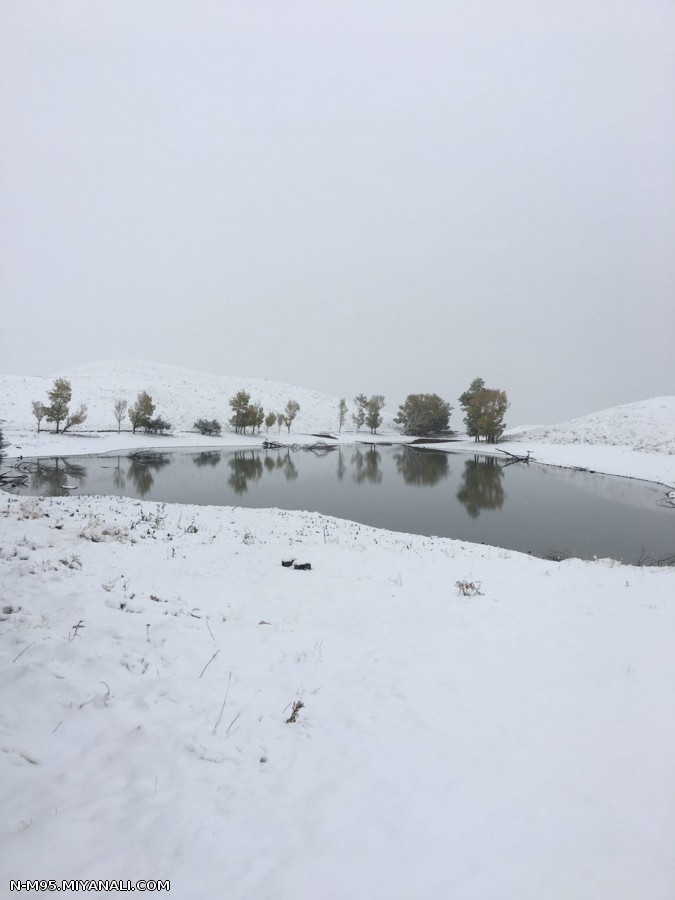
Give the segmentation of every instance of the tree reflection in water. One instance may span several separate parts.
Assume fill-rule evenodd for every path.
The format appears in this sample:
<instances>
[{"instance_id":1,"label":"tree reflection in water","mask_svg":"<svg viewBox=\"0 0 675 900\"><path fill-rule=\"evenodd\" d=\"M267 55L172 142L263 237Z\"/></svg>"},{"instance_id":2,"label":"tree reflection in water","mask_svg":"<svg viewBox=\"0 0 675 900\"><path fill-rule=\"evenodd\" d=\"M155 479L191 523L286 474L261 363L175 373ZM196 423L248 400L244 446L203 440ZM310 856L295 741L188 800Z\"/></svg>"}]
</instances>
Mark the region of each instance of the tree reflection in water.
<instances>
[{"instance_id":1,"label":"tree reflection in water","mask_svg":"<svg viewBox=\"0 0 675 900\"><path fill-rule=\"evenodd\" d=\"M233 470L228 479L228 483L232 488L236 494L242 494L248 491L248 483L259 480L263 472L263 464L259 456L257 451L251 450L246 451L237 451L228 461L229 467Z\"/></svg>"},{"instance_id":2,"label":"tree reflection in water","mask_svg":"<svg viewBox=\"0 0 675 900\"><path fill-rule=\"evenodd\" d=\"M31 485L37 492L46 496L62 496L71 493L65 485L72 485L73 478L77 480L76 487L81 488L86 479L86 467L70 462L67 458L49 458L46 462L42 459L36 459L31 468Z\"/></svg>"},{"instance_id":3,"label":"tree reflection in water","mask_svg":"<svg viewBox=\"0 0 675 900\"><path fill-rule=\"evenodd\" d=\"M346 470L346 464L343 455L341 447L338 447L338 455L337 476L340 481L342 481Z\"/></svg>"},{"instance_id":4,"label":"tree reflection in water","mask_svg":"<svg viewBox=\"0 0 675 900\"><path fill-rule=\"evenodd\" d=\"M170 463L170 459L165 456L158 454L140 454L134 457L130 457L130 464L127 472L127 476L133 483L136 490L141 497L144 497L150 490L154 482L154 477L153 472L157 472Z\"/></svg>"},{"instance_id":5,"label":"tree reflection in water","mask_svg":"<svg viewBox=\"0 0 675 900\"><path fill-rule=\"evenodd\" d=\"M221 451L204 451L192 457L192 461L198 468L202 468L208 466L213 468L221 462Z\"/></svg>"},{"instance_id":6,"label":"tree reflection in water","mask_svg":"<svg viewBox=\"0 0 675 900\"><path fill-rule=\"evenodd\" d=\"M503 505L505 497L503 483L503 467L498 459L493 457L480 458L476 456L471 460L466 460L462 479L462 485L457 493L457 498L465 507L471 518L477 518L481 510L488 509L500 509Z\"/></svg>"},{"instance_id":7,"label":"tree reflection in water","mask_svg":"<svg viewBox=\"0 0 675 900\"><path fill-rule=\"evenodd\" d=\"M415 450L407 448L403 448L394 454L397 471L403 478L406 484L420 486L432 486L442 479L447 478L450 473L447 454L436 451Z\"/></svg>"},{"instance_id":8,"label":"tree reflection in water","mask_svg":"<svg viewBox=\"0 0 675 900\"><path fill-rule=\"evenodd\" d=\"M374 446L365 451L357 448L354 452L351 459L351 463L354 469L353 475L354 481L358 484L368 481L369 483L378 484L382 481L382 474L380 470L381 455Z\"/></svg>"},{"instance_id":9,"label":"tree reflection in water","mask_svg":"<svg viewBox=\"0 0 675 900\"><path fill-rule=\"evenodd\" d=\"M113 485L118 490L123 490L126 485L126 476L121 467L121 457L117 456L116 459L117 464L113 470Z\"/></svg>"},{"instance_id":10,"label":"tree reflection in water","mask_svg":"<svg viewBox=\"0 0 675 900\"><path fill-rule=\"evenodd\" d=\"M287 481L295 481L298 477L298 470L292 458L290 447L284 451L286 452L278 451L277 452L276 468L281 468Z\"/></svg>"}]
</instances>

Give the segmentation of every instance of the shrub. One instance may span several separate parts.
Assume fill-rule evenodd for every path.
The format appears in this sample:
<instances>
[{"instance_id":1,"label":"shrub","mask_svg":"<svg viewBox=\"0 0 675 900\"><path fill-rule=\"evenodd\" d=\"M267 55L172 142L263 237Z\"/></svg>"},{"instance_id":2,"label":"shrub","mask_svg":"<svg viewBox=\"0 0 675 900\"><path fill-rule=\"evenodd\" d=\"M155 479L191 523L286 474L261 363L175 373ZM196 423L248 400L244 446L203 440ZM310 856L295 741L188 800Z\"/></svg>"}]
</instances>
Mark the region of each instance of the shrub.
<instances>
[{"instance_id":1,"label":"shrub","mask_svg":"<svg viewBox=\"0 0 675 900\"><path fill-rule=\"evenodd\" d=\"M160 417L156 417L147 421L145 424L145 434L153 434L162 433L170 430L172 425Z\"/></svg>"},{"instance_id":2,"label":"shrub","mask_svg":"<svg viewBox=\"0 0 675 900\"><path fill-rule=\"evenodd\" d=\"M221 425L217 420L213 419L213 420L200 419L195 422L193 427L203 435L221 435Z\"/></svg>"}]
</instances>

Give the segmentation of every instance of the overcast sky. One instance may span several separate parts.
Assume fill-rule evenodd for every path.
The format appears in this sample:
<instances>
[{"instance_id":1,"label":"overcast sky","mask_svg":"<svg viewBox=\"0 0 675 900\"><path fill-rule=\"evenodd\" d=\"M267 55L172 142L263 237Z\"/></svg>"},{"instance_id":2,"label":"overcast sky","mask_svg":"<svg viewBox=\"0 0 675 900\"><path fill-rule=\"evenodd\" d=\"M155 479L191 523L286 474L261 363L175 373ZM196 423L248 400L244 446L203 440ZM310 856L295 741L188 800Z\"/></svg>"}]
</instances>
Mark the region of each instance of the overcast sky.
<instances>
[{"instance_id":1,"label":"overcast sky","mask_svg":"<svg viewBox=\"0 0 675 900\"><path fill-rule=\"evenodd\" d=\"M510 394L509 425L551 422L625 402L675 392L675 10L674 0L287 0L0 0L0 371L45 375L96 359L148 359L212 372L287 381L343 395L382 393L395 406L410 392L435 391L453 403L476 375Z\"/></svg>"}]
</instances>

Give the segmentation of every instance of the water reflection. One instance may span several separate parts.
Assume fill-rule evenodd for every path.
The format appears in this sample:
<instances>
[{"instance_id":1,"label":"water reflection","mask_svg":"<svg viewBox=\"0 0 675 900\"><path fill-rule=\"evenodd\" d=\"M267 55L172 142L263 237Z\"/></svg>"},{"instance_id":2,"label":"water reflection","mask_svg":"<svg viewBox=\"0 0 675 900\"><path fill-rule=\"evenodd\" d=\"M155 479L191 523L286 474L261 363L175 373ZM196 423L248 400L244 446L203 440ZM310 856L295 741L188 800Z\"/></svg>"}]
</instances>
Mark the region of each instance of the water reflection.
<instances>
[{"instance_id":1,"label":"water reflection","mask_svg":"<svg viewBox=\"0 0 675 900\"><path fill-rule=\"evenodd\" d=\"M341 446L338 449L338 461L336 475L337 473L337 478L341 481L343 480L346 470L346 465Z\"/></svg>"},{"instance_id":2,"label":"water reflection","mask_svg":"<svg viewBox=\"0 0 675 900\"><path fill-rule=\"evenodd\" d=\"M117 457L117 464L113 471L113 484L117 491L122 491L126 486L126 476L121 467L121 457Z\"/></svg>"},{"instance_id":3,"label":"water reflection","mask_svg":"<svg viewBox=\"0 0 675 900\"><path fill-rule=\"evenodd\" d=\"M144 451L118 457L28 459L20 464L27 483L14 486L13 493L63 496L77 489L94 494L116 493L167 502L306 509L351 519L370 525L486 543L558 558L563 550L584 558L607 555L635 563L646 546L654 560L673 559L672 524L672 511L657 506L663 495L663 489L585 473L534 466L505 465L501 459L431 450L365 444L337 447L330 453L321 448L275 447L242 450ZM505 488L508 479L509 503Z\"/></svg>"},{"instance_id":4,"label":"water reflection","mask_svg":"<svg viewBox=\"0 0 675 900\"><path fill-rule=\"evenodd\" d=\"M448 462L448 457L445 453L431 452L404 448L393 453L397 471L402 477L406 484L418 486L432 486L442 479L447 478L450 473Z\"/></svg>"},{"instance_id":5,"label":"water reflection","mask_svg":"<svg viewBox=\"0 0 675 900\"><path fill-rule=\"evenodd\" d=\"M228 483L237 495L240 495L247 492L249 483L259 480L263 472L263 464L257 451L251 450L246 451L237 451L228 461L228 465L233 470L228 479Z\"/></svg>"},{"instance_id":6,"label":"water reflection","mask_svg":"<svg viewBox=\"0 0 675 900\"><path fill-rule=\"evenodd\" d=\"M477 518L482 510L486 509L491 510L502 508L505 497L504 489L502 481L504 476L503 467L498 459L491 457L480 458L476 455L473 459L467 460L462 475L462 484L456 495L458 500L464 505L469 515L473 518Z\"/></svg>"},{"instance_id":7,"label":"water reflection","mask_svg":"<svg viewBox=\"0 0 675 900\"><path fill-rule=\"evenodd\" d=\"M130 458L130 464L127 472L127 476L131 481L140 497L146 496L151 489L154 483L154 475L171 462L170 458L160 454L139 454Z\"/></svg>"},{"instance_id":8,"label":"water reflection","mask_svg":"<svg viewBox=\"0 0 675 900\"><path fill-rule=\"evenodd\" d=\"M30 486L35 492L49 496L62 496L68 494L71 490L82 487L86 481L86 467L82 465L73 463L66 458L58 457L46 459L38 459L32 464L30 472Z\"/></svg>"},{"instance_id":9,"label":"water reflection","mask_svg":"<svg viewBox=\"0 0 675 900\"><path fill-rule=\"evenodd\" d=\"M295 481L298 477L298 469L292 457L290 448L285 451L286 452L277 451L276 467L281 469L287 481Z\"/></svg>"},{"instance_id":10,"label":"water reflection","mask_svg":"<svg viewBox=\"0 0 675 900\"><path fill-rule=\"evenodd\" d=\"M365 451L357 448L352 455L351 460L351 464L353 468L353 479L357 484L361 484L366 481L373 484L379 484L382 480L382 474L380 469L381 455L374 446Z\"/></svg>"},{"instance_id":11,"label":"water reflection","mask_svg":"<svg viewBox=\"0 0 675 900\"><path fill-rule=\"evenodd\" d=\"M220 451L204 451L197 454L192 458L193 464L199 468L202 468L207 466L213 468L221 462L221 457L222 455Z\"/></svg>"}]
</instances>

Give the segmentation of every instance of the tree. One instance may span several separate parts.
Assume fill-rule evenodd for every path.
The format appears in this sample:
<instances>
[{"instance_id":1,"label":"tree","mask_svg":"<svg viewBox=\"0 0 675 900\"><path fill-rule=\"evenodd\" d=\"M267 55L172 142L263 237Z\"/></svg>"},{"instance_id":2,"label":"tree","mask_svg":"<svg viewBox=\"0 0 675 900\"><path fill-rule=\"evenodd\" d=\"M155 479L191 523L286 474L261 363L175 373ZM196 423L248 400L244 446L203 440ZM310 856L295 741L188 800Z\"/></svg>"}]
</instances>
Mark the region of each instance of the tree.
<instances>
[{"instance_id":1,"label":"tree","mask_svg":"<svg viewBox=\"0 0 675 900\"><path fill-rule=\"evenodd\" d=\"M366 410L365 424L370 428L371 434L375 434L382 422L382 418L381 411L384 406L385 400L384 395L374 395L367 401Z\"/></svg>"},{"instance_id":2,"label":"tree","mask_svg":"<svg viewBox=\"0 0 675 900\"><path fill-rule=\"evenodd\" d=\"M144 422L144 426L146 434L153 434L162 433L171 429L171 424L165 420L160 416L150 419Z\"/></svg>"},{"instance_id":3,"label":"tree","mask_svg":"<svg viewBox=\"0 0 675 900\"><path fill-rule=\"evenodd\" d=\"M470 412L477 422L479 436L483 436L488 443L497 443L501 438L506 426L504 421L504 417L509 404L506 392L498 389L485 389L472 400L470 407Z\"/></svg>"},{"instance_id":4,"label":"tree","mask_svg":"<svg viewBox=\"0 0 675 900\"><path fill-rule=\"evenodd\" d=\"M33 413L38 420L38 432L40 427L40 421L43 416L49 421L54 422L56 433L59 433L61 422L65 423L61 431L65 432L74 425L82 424L86 420L87 408L85 404L81 404L75 413L70 413L69 406L72 396L72 390L70 382L65 378L56 378L52 388L48 393L50 404L46 407L37 401L33 402Z\"/></svg>"},{"instance_id":5,"label":"tree","mask_svg":"<svg viewBox=\"0 0 675 900\"><path fill-rule=\"evenodd\" d=\"M338 408L339 424L339 431L341 432L346 419L348 408L346 402L343 397L339 402Z\"/></svg>"},{"instance_id":6,"label":"tree","mask_svg":"<svg viewBox=\"0 0 675 900\"><path fill-rule=\"evenodd\" d=\"M273 426L277 422L277 417L275 413L269 412L265 418L265 423L267 432L269 432L269 428Z\"/></svg>"},{"instance_id":7,"label":"tree","mask_svg":"<svg viewBox=\"0 0 675 900\"><path fill-rule=\"evenodd\" d=\"M280 433L281 429L286 423L286 419L284 414L280 412L276 414L276 419L278 427L278 433Z\"/></svg>"},{"instance_id":8,"label":"tree","mask_svg":"<svg viewBox=\"0 0 675 900\"><path fill-rule=\"evenodd\" d=\"M72 390L70 382L64 378L56 378L52 388L48 393L50 404L47 409L46 416L47 421L54 422L56 433L59 433L59 427L61 422L67 419L69 412L69 406L72 396Z\"/></svg>"},{"instance_id":9,"label":"tree","mask_svg":"<svg viewBox=\"0 0 675 900\"><path fill-rule=\"evenodd\" d=\"M236 433L245 432L246 425L251 423L247 421L250 417L250 394L243 390L239 390L228 402L234 412L230 419L230 423L234 428Z\"/></svg>"},{"instance_id":10,"label":"tree","mask_svg":"<svg viewBox=\"0 0 675 900\"><path fill-rule=\"evenodd\" d=\"M2 430L0 427L0 462L2 462L3 456L3 455L2 451L6 448L7 444L4 439L4 435Z\"/></svg>"},{"instance_id":11,"label":"tree","mask_svg":"<svg viewBox=\"0 0 675 900\"><path fill-rule=\"evenodd\" d=\"M132 426L132 433L135 434L137 427L142 427L146 428L152 417L155 410L155 406L150 395L146 391L142 391L138 396L136 401L129 409L128 413Z\"/></svg>"},{"instance_id":12,"label":"tree","mask_svg":"<svg viewBox=\"0 0 675 900\"><path fill-rule=\"evenodd\" d=\"M80 404L77 411L67 416L66 422L61 432L64 433L74 425L80 425L86 420L87 414L87 408L86 404Z\"/></svg>"},{"instance_id":13,"label":"tree","mask_svg":"<svg viewBox=\"0 0 675 900\"><path fill-rule=\"evenodd\" d=\"M409 394L404 403L399 406L399 410L394 422L402 427L403 433L409 435L421 435L440 434L448 431L450 414L452 407L437 394Z\"/></svg>"},{"instance_id":14,"label":"tree","mask_svg":"<svg viewBox=\"0 0 675 900\"><path fill-rule=\"evenodd\" d=\"M37 429L40 434L40 424L42 419L47 415L48 409L46 405L39 401L32 401L32 410L33 414L37 420L38 427Z\"/></svg>"},{"instance_id":15,"label":"tree","mask_svg":"<svg viewBox=\"0 0 675 900\"><path fill-rule=\"evenodd\" d=\"M366 408L368 400L365 394L360 394L354 398L354 403L356 407L356 412L352 414L352 419L356 427L357 433L362 425L365 423L366 415Z\"/></svg>"},{"instance_id":16,"label":"tree","mask_svg":"<svg viewBox=\"0 0 675 900\"><path fill-rule=\"evenodd\" d=\"M294 400L289 400L286 405L284 412L285 423L290 434L291 426L297 415L300 410L300 405Z\"/></svg>"},{"instance_id":17,"label":"tree","mask_svg":"<svg viewBox=\"0 0 675 900\"><path fill-rule=\"evenodd\" d=\"M114 402L113 409L115 418L118 424L118 434L121 430L121 420L125 417L128 404L126 400L119 399Z\"/></svg>"},{"instance_id":18,"label":"tree","mask_svg":"<svg viewBox=\"0 0 675 900\"><path fill-rule=\"evenodd\" d=\"M468 390L461 395L460 403L465 412L464 421L467 433L477 441L483 436L488 443L497 443L502 435L505 428L504 416L509 405L508 397L505 391L486 388L483 379L474 379Z\"/></svg>"},{"instance_id":19,"label":"tree","mask_svg":"<svg viewBox=\"0 0 675 900\"><path fill-rule=\"evenodd\" d=\"M211 420L199 419L193 425L194 429L199 431L203 435L221 435L221 424L215 419Z\"/></svg>"},{"instance_id":20,"label":"tree","mask_svg":"<svg viewBox=\"0 0 675 900\"><path fill-rule=\"evenodd\" d=\"M258 434L260 433L260 429L265 419L265 414L262 405L257 405L255 409L256 409L255 420L255 426L258 430Z\"/></svg>"},{"instance_id":21,"label":"tree","mask_svg":"<svg viewBox=\"0 0 675 900\"><path fill-rule=\"evenodd\" d=\"M475 378L471 383L469 387L459 398L459 402L465 414L464 421L466 432L469 437L473 437L477 442L479 439L478 425L471 409L473 401L485 388L485 381L481 378Z\"/></svg>"}]
</instances>

